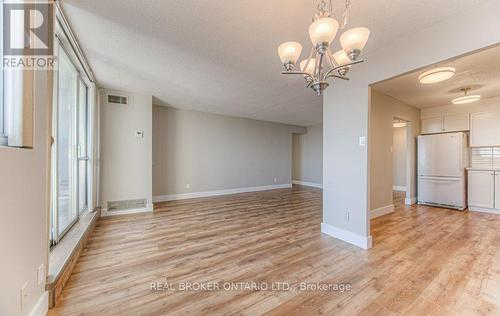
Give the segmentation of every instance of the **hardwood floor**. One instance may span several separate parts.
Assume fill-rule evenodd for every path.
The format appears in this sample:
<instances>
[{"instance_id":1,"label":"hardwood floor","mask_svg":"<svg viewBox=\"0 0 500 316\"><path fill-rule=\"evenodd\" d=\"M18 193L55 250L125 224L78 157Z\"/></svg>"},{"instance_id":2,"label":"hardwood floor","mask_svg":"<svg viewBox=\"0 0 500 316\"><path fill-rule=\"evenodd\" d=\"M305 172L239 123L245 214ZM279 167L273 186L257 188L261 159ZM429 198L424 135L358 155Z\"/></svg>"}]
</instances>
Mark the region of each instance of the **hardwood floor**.
<instances>
[{"instance_id":1,"label":"hardwood floor","mask_svg":"<svg viewBox=\"0 0 500 316\"><path fill-rule=\"evenodd\" d=\"M395 197L396 212L371 221L374 249L365 251L321 233L321 190L295 186L290 189L163 203L157 206L155 214L133 215L100 219L62 294L62 298L48 315L224 315L229 314L262 315L500 315L500 216L469 212L463 212L420 206L406 207ZM351 289L344 291L302 291L295 286L301 282L351 285ZM221 289L217 291L180 291L181 282L219 282ZM261 290L221 290L228 284L236 286L238 282L260 282ZM177 290L151 291L151 282L165 282L165 278ZM290 290L272 291L263 287L284 284L276 282L289 282Z\"/></svg>"}]
</instances>

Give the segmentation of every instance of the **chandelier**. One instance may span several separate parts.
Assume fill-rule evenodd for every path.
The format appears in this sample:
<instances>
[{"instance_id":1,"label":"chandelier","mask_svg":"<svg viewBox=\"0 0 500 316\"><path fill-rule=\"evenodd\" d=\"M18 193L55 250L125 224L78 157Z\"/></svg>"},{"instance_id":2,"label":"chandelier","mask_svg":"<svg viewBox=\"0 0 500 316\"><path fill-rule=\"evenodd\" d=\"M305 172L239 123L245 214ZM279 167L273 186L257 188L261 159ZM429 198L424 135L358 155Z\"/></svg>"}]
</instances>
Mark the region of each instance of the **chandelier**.
<instances>
[{"instance_id":1,"label":"chandelier","mask_svg":"<svg viewBox=\"0 0 500 316\"><path fill-rule=\"evenodd\" d=\"M286 42L280 45L278 49L279 56L285 68L282 74L294 74L303 75L306 82L306 87L312 88L319 97L329 85L326 79L333 78L348 80L346 76L352 65L364 62L359 57L369 37L370 33L369 29L362 27L358 27L347 30L340 37L340 41L342 49L332 54L330 46L335 38L339 28L343 30L347 23L350 0L346 0L345 10L343 15L342 26L333 16L332 0L330 0L328 9L325 0L321 0L318 5L318 12L315 14L309 27L309 34L313 45L308 58L300 62L298 70L295 68L302 51L302 45L297 42Z\"/></svg>"}]
</instances>

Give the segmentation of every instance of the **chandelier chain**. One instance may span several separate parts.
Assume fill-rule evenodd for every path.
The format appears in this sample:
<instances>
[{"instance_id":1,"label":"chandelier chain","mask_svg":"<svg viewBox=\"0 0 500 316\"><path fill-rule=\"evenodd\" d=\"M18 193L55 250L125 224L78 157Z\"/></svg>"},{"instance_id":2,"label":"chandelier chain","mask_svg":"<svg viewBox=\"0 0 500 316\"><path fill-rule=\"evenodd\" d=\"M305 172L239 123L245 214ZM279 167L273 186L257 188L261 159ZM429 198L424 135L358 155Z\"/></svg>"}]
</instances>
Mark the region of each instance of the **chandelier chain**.
<instances>
[{"instance_id":1,"label":"chandelier chain","mask_svg":"<svg viewBox=\"0 0 500 316\"><path fill-rule=\"evenodd\" d=\"M320 0L317 7L318 9L318 11L322 12L326 11L332 12L333 10L332 0L329 0L328 9L327 11L327 5L327 4L325 0Z\"/></svg>"},{"instance_id":2,"label":"chandelier chain","mask_svg":"<svg viewBox=\"0 0 500 316\"><path fill-rule=\"evenodd\" d=\"M351 0L346 0L345 7L342 19L342 23L340 29L344 29L348 22L349 7L351 2Z\"/></svg>"}]
</instances>

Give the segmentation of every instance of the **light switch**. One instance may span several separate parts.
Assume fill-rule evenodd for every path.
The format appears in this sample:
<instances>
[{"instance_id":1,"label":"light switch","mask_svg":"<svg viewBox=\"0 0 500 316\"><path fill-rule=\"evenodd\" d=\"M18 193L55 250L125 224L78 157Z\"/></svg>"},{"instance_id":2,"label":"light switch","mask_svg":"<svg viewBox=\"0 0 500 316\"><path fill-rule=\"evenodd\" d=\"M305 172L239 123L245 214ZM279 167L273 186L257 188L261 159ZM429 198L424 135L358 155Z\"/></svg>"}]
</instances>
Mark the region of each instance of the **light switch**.
<instances>
[{"instance_id":1,"label":"light switch","mask_svg":"<svg viewBox=\"0 0 500 316\"><path fill-rule=\"evenodd\" d=\"M359 138L359 146L363 147L366 146L366 137L362 136L360 137Z\"/></svg>"}]
</instances>

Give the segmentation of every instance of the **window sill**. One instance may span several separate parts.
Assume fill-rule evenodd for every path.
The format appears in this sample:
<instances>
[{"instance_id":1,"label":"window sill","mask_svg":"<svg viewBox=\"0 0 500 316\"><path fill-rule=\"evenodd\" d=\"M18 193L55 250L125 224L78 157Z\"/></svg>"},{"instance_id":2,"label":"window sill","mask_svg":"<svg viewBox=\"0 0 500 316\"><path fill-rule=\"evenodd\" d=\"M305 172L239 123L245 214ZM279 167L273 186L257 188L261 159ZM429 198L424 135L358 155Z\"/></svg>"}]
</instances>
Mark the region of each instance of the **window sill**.
<instances>
[{"instance_id":1,"label":"window sill","mask_svg":"<svg viewBox=\"0 0 500 316\"><path fill-rule=\"evenodd\" d=\"M49 254L48 273L46 288L49 292L49 306L52 307L55 305L57 296L61 293L66 281L68 280L82 250L100 215L100 211L96 211L92 212L88 212L80 216L78 222L69 230L60 243L53 247L53 248Z\"/></svg>"}]
</instances>

